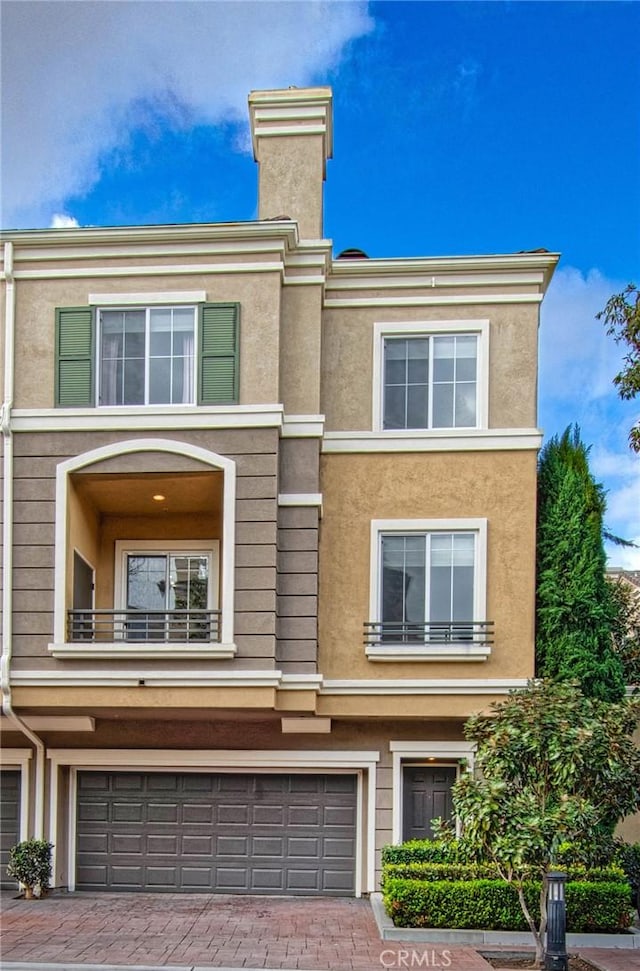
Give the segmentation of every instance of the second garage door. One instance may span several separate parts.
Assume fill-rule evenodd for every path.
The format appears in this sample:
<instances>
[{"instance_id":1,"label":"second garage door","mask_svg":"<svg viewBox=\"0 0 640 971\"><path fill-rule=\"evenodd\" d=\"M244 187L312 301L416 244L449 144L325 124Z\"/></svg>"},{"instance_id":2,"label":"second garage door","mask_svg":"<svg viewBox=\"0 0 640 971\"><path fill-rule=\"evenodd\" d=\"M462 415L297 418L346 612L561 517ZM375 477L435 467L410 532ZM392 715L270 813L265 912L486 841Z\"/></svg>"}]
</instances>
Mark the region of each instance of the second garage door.
<instances>
[{"instance_id":1,"label":"second garage door","mask_svg":"<svg viewBox=\"0 0 640 971\"><path fill-rule=\"evenodd\" d=\"M6 868L9 858L9 850L19 841L20 786L20 772L11 770L3 770L0 774L0 887L16 889L17 883L15 879L10 879L6 874Z\"/></svg>"},{"instance_id":2,"label":"second garage door","mask_svg":"<svg viewBox=\"0 0 640 971\"><path fill-rule=\"evenodd\" d=\"M355 891L356 775L132 773L79 772L78 777L77 830L77 889L134 890L350 895Z\"/></svg>"}]
</instances>

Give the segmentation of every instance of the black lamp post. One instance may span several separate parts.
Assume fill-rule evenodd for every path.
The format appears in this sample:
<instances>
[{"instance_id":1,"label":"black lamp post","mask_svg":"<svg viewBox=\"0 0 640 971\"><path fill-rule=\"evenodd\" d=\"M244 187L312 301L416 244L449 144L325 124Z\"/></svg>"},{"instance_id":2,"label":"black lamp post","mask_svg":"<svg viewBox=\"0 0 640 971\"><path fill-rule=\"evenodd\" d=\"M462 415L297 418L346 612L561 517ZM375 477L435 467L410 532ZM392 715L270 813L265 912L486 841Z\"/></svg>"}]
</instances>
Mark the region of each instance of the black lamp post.
<instances>
[{"instance_id":1,"label":"black lamp post","mask_svg":"<svg viewBox=\"0 0 640 971\"><path fill-rule=\"evenodd\" d=\"M544 971L568 971L568 957L566 947L566 918L565 889L566 873L552 871L547 874L547 927Z\"/></svg>"}]
</instances>

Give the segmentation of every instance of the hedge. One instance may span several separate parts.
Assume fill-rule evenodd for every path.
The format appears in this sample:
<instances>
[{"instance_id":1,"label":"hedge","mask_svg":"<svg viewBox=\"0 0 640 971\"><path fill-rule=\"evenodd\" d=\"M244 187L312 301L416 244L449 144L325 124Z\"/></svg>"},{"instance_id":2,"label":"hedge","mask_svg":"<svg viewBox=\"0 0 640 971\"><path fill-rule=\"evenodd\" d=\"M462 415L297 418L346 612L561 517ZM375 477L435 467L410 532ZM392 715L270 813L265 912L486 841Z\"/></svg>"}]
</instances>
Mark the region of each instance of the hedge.
<instances>
[{"instance_id":1,"label":"hedge","mask_svg":"<svg viewBox=\"0 0 640 971\"><path fill-rule=\"evenodd\" d=\"M451 863L399 862L397 863L386 863L383 868L382 887L389 878L414 879L428 881L457 881L492 880L501 879L497 866L493 863ZM604 882L625 883L625 874L621 867L594 868L588 869L581 865L577 864L567 869L568 882L581 882L600 883ZM531 872L531 879L535 880L538 874Z\"/></svg>"},{"instance_id":2,"label":"hedge","mask_svg":"<svg viewBox=\"0 0 640 971\"><path fill-rule=\"evenodd\" d=\"M393 877L389 875L385 879L383 892L385 906L395 925L402 927L458 928L497 930L528 930L515 888L501 880L480 879L472 880L424 880ZM614 933L626 930L631 924L631 893L629 885L622 881L597 882L571 881L566 884L567 928L569 932L591 932ZM532 915L539 915L540 882L531 881L525 884L525 896Z\"/></svg>"}]
</instances>

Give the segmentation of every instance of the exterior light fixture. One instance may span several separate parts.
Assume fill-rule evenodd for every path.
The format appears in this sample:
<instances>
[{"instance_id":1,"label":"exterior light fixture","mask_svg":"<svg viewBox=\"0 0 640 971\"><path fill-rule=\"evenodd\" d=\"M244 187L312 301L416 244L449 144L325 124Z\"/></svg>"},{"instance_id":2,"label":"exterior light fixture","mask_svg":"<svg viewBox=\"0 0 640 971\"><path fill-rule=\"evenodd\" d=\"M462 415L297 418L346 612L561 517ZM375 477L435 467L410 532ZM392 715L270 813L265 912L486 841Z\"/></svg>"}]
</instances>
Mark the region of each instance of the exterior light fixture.
<instances>
[{"instance_id":1,"label":"exterior light fixture","mask_svg":"<svg viewBox=\"0 0 640 971\"><path fill-rule=\"evenodd\" d=\"M164 495L160 494L156 494L152 497L154 501L160 502L165 500L166 498Z\"/></svg>"},{"instance_id":2,"label":"exterior light fixture","mask_svg":"<svg viewBox=\"0 0 640 971\"><path fill-rule=\"evenodd\" d=\"M568 957L566 947L566 917L565 888L566 874L558 871L550 871L547 875L547 929L544 967L546 971L568 971Z\"/></svg>"}]
</instances>

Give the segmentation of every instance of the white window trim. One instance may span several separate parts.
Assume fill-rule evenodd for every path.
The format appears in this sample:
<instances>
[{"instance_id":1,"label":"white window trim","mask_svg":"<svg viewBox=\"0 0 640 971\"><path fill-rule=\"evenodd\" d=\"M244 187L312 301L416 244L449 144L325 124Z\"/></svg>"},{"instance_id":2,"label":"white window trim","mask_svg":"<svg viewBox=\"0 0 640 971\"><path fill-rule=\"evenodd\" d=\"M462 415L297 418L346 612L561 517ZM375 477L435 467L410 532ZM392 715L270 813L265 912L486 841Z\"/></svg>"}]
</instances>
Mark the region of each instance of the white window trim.
<instances>
[{"instance_id":1,"label":"white window trim","mask_svg":"<svg viewBox=\"0 0 640 971\"><path fill-rule=\"evenodd\" d=\"M413 337L422 336L429 337L441 335L478 335L477 350L477 376L476 425L462 428L412 429L408 431L422 433L471 432L475 430L488 428L489 358L489 338L490 322L487 318L478 320L458 320L410 322L375 322L373 331L372 422L373 431L385 436L392 437L405 430L384 429L383 416L384 399L383 376L384 365L383 360L384 338L389 337Z\"/></svg>"},{"instance_id":2,"label":"white window trim","mask_svg":"<svg viewBox=\"0 0 640 971\"><path fill-rule=\"evenodd\" d=\"M198 307L192 304L168 304L164 300L122 305L97 306L95 326L95 387L96 407L113 409L134 408L152 409L158 407L174 408L179 407L196 407L198 395L197 379L198 375L199 320ZM172 402L152 403L148 401L150 377L150 311L159 309L172 310L178 306L182 309L193 310L193 352L191 381L193 389L193 400L185 402ZM144 348L144 391L145 401L136 405L111 403L103 405L100 400L102 395L102 329L101 312L104 308L108 312L126 312L135 310L144 311L145 315ZM173 362L173 357L168 358Z\"/></svg>"},{"instance_id":3,"label":"white window trim","mask_svg":"<svg viewBox=\"0 0 640 971\"><path fill-rule=\"evenodd\" d=\"M403 799L403 764L408 763L413 764L422 761L435 765L446 763L457 763L457 778L461 773L461 761L466 761L468 770L473 771L475 750L471 742L463 741L397 741L391 740L389 746L392 756L392 843L398 846L402 841ZM456 819L456 834L460 836L460 823Z\"/></svg>"},{"instance_id":4,"label":"white window trim","mask_svg":"<svg viewBox=\"0 0 640 971\"><path fill-rule=\"evenodd\" d=\"M380 536L386 533L396 533L404 535L411 533L456 532L472 532L476 533L474 584L474 621L486 621L487 551L487 520L483 518L456 518L452 519L377 519L371 521L370 546L369 619L373 621L379 620L382 571L380 551ZM365 654L372 661L485 661L491 652L490 645L478 645L461 642L451 644L445 650L426 644L390 644L384 643L367 646Z\"/></svg>"},{"instance_id":5,"label":"white window trim","mask_svg":"<svg viewBox=\"0 0 640 971\"><path fill-rule=\"evenodd\" d=\"M191 657L227 659L233 657L237 650L234 640L234 599L236 466L234 461L198 446L176 440L156 439L134 439L106 445L73 457L58 464L56 474L54 600L54 640L47 648L54 657L92 659L100 657L114 657L143 659L186 659ZM192 458L223 472L222 554L220 563L221 593L220 599L221 619L220 642L205 648L199 648L195 653L164 646L155 650L141 652L139 647L106 643L100 647L101 653L89 646L66 643L66 608L67 534L69 475L74 472L111 457L140 452L154 451L178 454Z\"/></svg>"}]
</instances>

